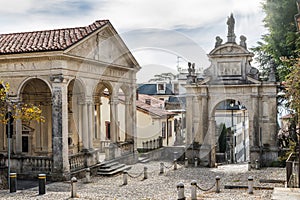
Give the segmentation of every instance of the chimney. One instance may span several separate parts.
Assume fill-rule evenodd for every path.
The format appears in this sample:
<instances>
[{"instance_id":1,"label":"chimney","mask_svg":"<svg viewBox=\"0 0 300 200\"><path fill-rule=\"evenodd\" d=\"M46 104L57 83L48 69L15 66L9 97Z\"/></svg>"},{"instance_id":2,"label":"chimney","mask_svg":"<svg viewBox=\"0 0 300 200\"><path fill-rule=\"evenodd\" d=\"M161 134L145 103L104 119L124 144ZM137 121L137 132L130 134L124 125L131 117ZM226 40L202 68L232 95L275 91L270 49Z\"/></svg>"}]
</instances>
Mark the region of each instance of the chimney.
<instances>
[{"instance_id":1,"label":"chimney","mask_svg":"<svg viewBox=\"0 0 300 200\"><path fill-rule=\"evenodd\" d=\"M151 105L151 99L145 99L145 103L149 105Z\"/></svg>"},{"instance_id":2,"label":"chimney","mask_svg":"<svg viewBox=\"0 0 300 200\"><path fill-rule=\"evenodd\" d=\"M136 100L139 100L139 93L137 88L136 91Z\"/></svg>"}]
</instances>

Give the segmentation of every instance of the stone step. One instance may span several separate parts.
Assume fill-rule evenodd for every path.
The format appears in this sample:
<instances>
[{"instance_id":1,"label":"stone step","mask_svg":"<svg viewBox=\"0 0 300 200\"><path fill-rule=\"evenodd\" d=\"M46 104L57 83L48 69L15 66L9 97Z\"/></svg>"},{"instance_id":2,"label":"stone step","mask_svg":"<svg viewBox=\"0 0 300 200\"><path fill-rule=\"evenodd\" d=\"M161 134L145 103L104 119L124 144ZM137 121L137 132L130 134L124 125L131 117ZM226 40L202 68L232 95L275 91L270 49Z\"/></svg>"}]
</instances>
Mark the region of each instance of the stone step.
<instances>
[{"instance_id":1,"label":"stone step","mask_svg":"<svg viewBox=\"0 0 300 200\"><path fill-rule=\"evenodd\" d=\"M100 166L101 169L113 167L114 166L120 164L119 162L104 162L106 163L101 163Z\"/></svg>"},{"instance_id":2,"label":"stone step","mask_svg":"<svg viewBox=\"0 0 300 200\"><path fill-rule=\"evenodd\" d=\"M146 157L143 157L139 158L138 162L139 160L139 163L147 163L151 161L150 158Z\"/></svg>"},{"instance_id":3,"label":"stone step","mask_svg":"<svg viewBox=\"0 0 300 200\"><path fill-rule=\"evenodd\" d=\"M122 173L123 171L131 169L131 166L121 165L117 165L119 166L109 170L103 170L99 169L97 173L97 175L107 176L111 176L119 173Z\"/></svg>"},{"instance_id":4,"label":"stone step","mask_svg":"<svg viewBox=\"0 0 300 200\"><path fill-rule=\"evenodd\" d=\"M109 176L117 174L123 172L124 170L128 170L132 168L131 167L124 164L120 164L119 162L113 161L107 161L109 162L102 163L99 167L99 168L97 172L98 175Z\"/></svg>"}]
</instances>

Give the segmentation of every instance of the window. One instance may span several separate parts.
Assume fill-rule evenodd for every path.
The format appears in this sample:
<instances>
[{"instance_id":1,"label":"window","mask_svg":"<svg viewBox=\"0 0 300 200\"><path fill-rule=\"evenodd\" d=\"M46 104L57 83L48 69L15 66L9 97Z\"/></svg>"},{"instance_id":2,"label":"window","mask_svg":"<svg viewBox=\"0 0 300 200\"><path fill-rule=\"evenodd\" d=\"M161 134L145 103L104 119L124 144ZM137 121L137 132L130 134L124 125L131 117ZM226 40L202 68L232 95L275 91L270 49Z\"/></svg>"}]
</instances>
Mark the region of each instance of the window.
<instances>
[{"instance_id":1,"label":"window","mask_svg":"<svg viewBox=\"0 0 300 200\"><path fill-rule=\"evenodd\" d=\"M158 90L164 90L164 84L158 84Z\"/></svg>"},{"instance_id":2,"label":"window","mask_svg":"<svg viewBox=\"0 0 300 200\"><path fill-rule=\"evenodd\" d=\"M106 139L109 140L111 139L110 128L110 122L108 121L105 122L106 130Z\"/></svg>"},{"instance_id":3,"label":"window","mask_svg":"<svg viewBox=\"0 0 300 200\"><path fill-rule=\"evenodd\" d=\"M168 121L168 137L172 137L172 121Z\"/></svg>"},{"instance_id":4,"label":"window","mask_svg":"<svg viewBox=\"0 0 300 200\"><path fill-rule=\"evenodd\" d=\"M145 99L145 103L149 105L151 105L151 99Z\"/></svg>"},{"instance_id":5,"label":"window","mask_svg":"<svg viewBox=\"0 0 300 200\"><path fill-rule=\"evenodd\" d=\"M165 138L166 138L166 122L162 122L162 137Z\"/></svg>"},{"instance_id":6,"label":"window","mask_svg":"<svg viewBox=\"0 0 300 200\"><path fill-rule=\"evenodd\" d=\"M28 136L22 136L22 152L27 153L29 152L29 140Z\"/></svg>"}]
</instances>

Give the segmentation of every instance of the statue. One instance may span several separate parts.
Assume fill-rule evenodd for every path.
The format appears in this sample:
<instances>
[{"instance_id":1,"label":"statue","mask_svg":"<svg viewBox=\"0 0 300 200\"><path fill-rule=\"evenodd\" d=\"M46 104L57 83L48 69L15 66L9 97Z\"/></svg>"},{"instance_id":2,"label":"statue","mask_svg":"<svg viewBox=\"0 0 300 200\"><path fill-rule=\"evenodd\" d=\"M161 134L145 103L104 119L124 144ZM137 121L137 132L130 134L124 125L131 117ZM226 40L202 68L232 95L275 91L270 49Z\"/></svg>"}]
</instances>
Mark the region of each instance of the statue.
<instances>
[{"instance_id":1,"label":"statue","mask_svg":"<svg viewBox=\"0 0 300 200\"><path fill-rule=\"evenodd\" d=\"M235 43L235 39L236 37L234 31L235 20L232 13L231 14L227 21L228 29L228 36L227 34L228 41L226 42Z\"/></svg>"},{"instance_id":2,"label":"statue","mask_svg":"<svg viewBox=\"0 0 300 200\"><path fill-rule=\"evenodd\" d=\"M270 65L269 77L268 81L271 82L275 82L276 80L276 64L274 59L272 58L270 61L270 62L269 66Z\"/></svg>"},{"instance_id":3,"label":"statue","mask_svg":"<svg viewBox=\"0 0 300 200\"><path fill-rule=\"evenodd\" d=\"M192 74L191 62L188 62L188 75L191 76Z\"/></svg>"},{"instance_id":4,"label":"statue","mask_svg":"<svg viewBox=\"0 0 300 200\"><path fill-rule=\"evenodd\" d=\"M216 38L215 48L221 45L223 41L218 35Z\"/></svg>"},{"instance_id":5,"label":"statue","mask_svg":"<svg viewBox=\"0 0 300 200\"><path fill-rule=\"evenodd\" d=\"M192 75L195 75L195 63L192 63Z\"/></svg>"},{"instance_id":6,"label":"statue","mask_svg":"<svg viewBox=\"0 0 300 200\"><path fill-rule=\"evenodd\" d=\"M228 29L228 36L233 36L234 34L234 30L235 20L232 13L231 14L227 21Z\"/></svg>"},{"instance_id":7,"label":"statue","mask_svg":"<svg viewBox=\"0 0 300 200\"><path fill-rule=\"evenodd\" d=\"M240 38L240 46L245 47L243 48L247 49L246 39L247 39L245 36L241 35Z\"/></svg>"}]
</instances>

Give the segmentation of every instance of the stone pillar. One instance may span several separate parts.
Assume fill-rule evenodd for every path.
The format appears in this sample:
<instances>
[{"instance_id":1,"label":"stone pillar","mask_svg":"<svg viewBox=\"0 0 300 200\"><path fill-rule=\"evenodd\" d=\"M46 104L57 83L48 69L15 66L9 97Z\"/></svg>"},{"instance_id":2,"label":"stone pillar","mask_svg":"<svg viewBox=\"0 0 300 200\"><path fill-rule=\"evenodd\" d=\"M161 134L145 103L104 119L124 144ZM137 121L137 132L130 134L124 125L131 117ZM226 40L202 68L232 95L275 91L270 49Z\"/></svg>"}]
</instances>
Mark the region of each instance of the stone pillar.
<instances>
[{"instance_id":1,"label":"stone pillar","mask_svg":"<svg viewBox=\"0 0 300 200\"><path fill-rule=\"evenodd\" d=\"M132 120L133 122L132 116L133 112L132 111L131 102L129 98L130 97L126 97L125 104L125 141L129 141L129 140L133 139L132 134Z\"/></svg>"},{"instance_id":2,"label":"stone pillar","mask_svg":"<svg viewBox=\"0 0 300 200\"><path fill-rule=\"evenodd\" d=\"M78 114L77 119L78 123L77 127L78 125L78 139L79 151L82 151L83 147L83 128L82 124L83 126L82 120L83 122L82 114L83 116L83 107L82 103L83 105L82 101L80 102L78 102Z\"/></svg>"},{"instance_id":3,"label":"stone pillar","mask_svg":"<svg viewBox=\"0 0 300 200\"><path fill-rule=\"evenodd\" d=\"M114 144L115 143L118 141L118 99L114 98L114 96L112 96L110 102L110 119L111 123L110 124L111 136L111 140Z\"/></svg>"},{"instance_id":4,"label":"stone pillar","mask_svg":"<svg viewBox=\"0 0 300 200\"><path fill-rule=\"evenodd\" d=\"M194 132L193 123L193 98L190 93L186 98L186 110L190 112L187 112L186 115L186 131L187 129L186 138L186 145L188 146L192 143L193 139L193 130Z\"/></svg>"},{"instance_id":5,"label":"stone pillar","mask_svg":"<svg viewBox=\"0 0 300 200\"><path fill-rule=\"evenodd\" d=\"M22 123L21 119L17 119L15 120L16 122L16 153L18 154L22 153Z\"/></svg>"},{"instance_id":6,"label":"stone pillar","mask_svg":"<svg viewBox=\"0 0 300 200\"><path fill-rule=\"evenodd\" d=\"M95 132L95 128L94 124L95 120L94 115L94 105L91 100L87 103L88 117L88 148L89 150L93 149L93 141Z\"/></svg>"},{"instance_id":7,"label":"stone pillar","mask_svg":"<svg viewBox=\"0 0 300 200\"><path fill-rule=\"evenodd\" d=\"M85 151L89 149L89 145L88 136L89 135L88 130L89 132L88 127L88 107L86 101L82 106L82 136L83 150L85 150Z\"/></svg>"},{"instance_id":8,"label":"stone pillar","mask_svg":"<svg viewBox=\"0 0 300 200\"><path fill-rule=\"evenodd\" d=\"M259 106L258 95L253 95L251 96L252 102L252 106L249 110L253 111L251 112L249 112L249 140L250 146L254 146L258 147L259 145L259 110Z\"/></svg>"},{"instance_id":9,"label":"stone pillar","mask_svg":"<svg viewBox=\"0 0 300 200\"><path fill-rule=\"evenodd\" d=\"M134 152L137 152L137 122L136 105L136 90L136 86L135 84L131 87L132 89L132 93L130 109L131 121L128 123L131 123L131 132L130 134L134 141L134 146L133 148ZM134 80L136 79L131 79Z\"/></svg>"},{"instance_id":10,"label":"stone pillar","mask_svg":"<svg viewBox=\"0 0 300 200\"><path fill-rule=\"evenodd\" d=\"M101 112L100 107L101 103L99 100L96 104L96 114L97 112L96 119L96 131L95 129L96 133L97 139L100 140L101 126Z\"/></svg>"},{"instance_id":11,"label":"stone pillar","mask_svg":"<svg viewBox=\"0 0 300 200\"><path fill-rule=\"evenodd\" d=\"M69 179L70 173L70 169L68 157L68 113L67 90L67 84L65 78L61 75L55 75L51 77L52 85L53 89L52 90L52 145L53 158L52 163L52 176L53 180L65 180Z\"/></svg>"},{"instance_id":12,"label":"stone pillar","mask_svg":"<svg viewBox=\"0 0 300 200\"><path fill-rule=\"evenodd\" d=\"M200 110L202 111L201 116L200 125L200 129L202 137L201 141L203 142L201 143L205 143L206 138L205 138L207 135L209 126L209 120L208 122L209 117L208 112L208 103L207 94L201 94L201 99L202 105L201 103L201 108ZM206 90L206 88L202 88L202 90Z\"/></svg>"}]
</instances>

